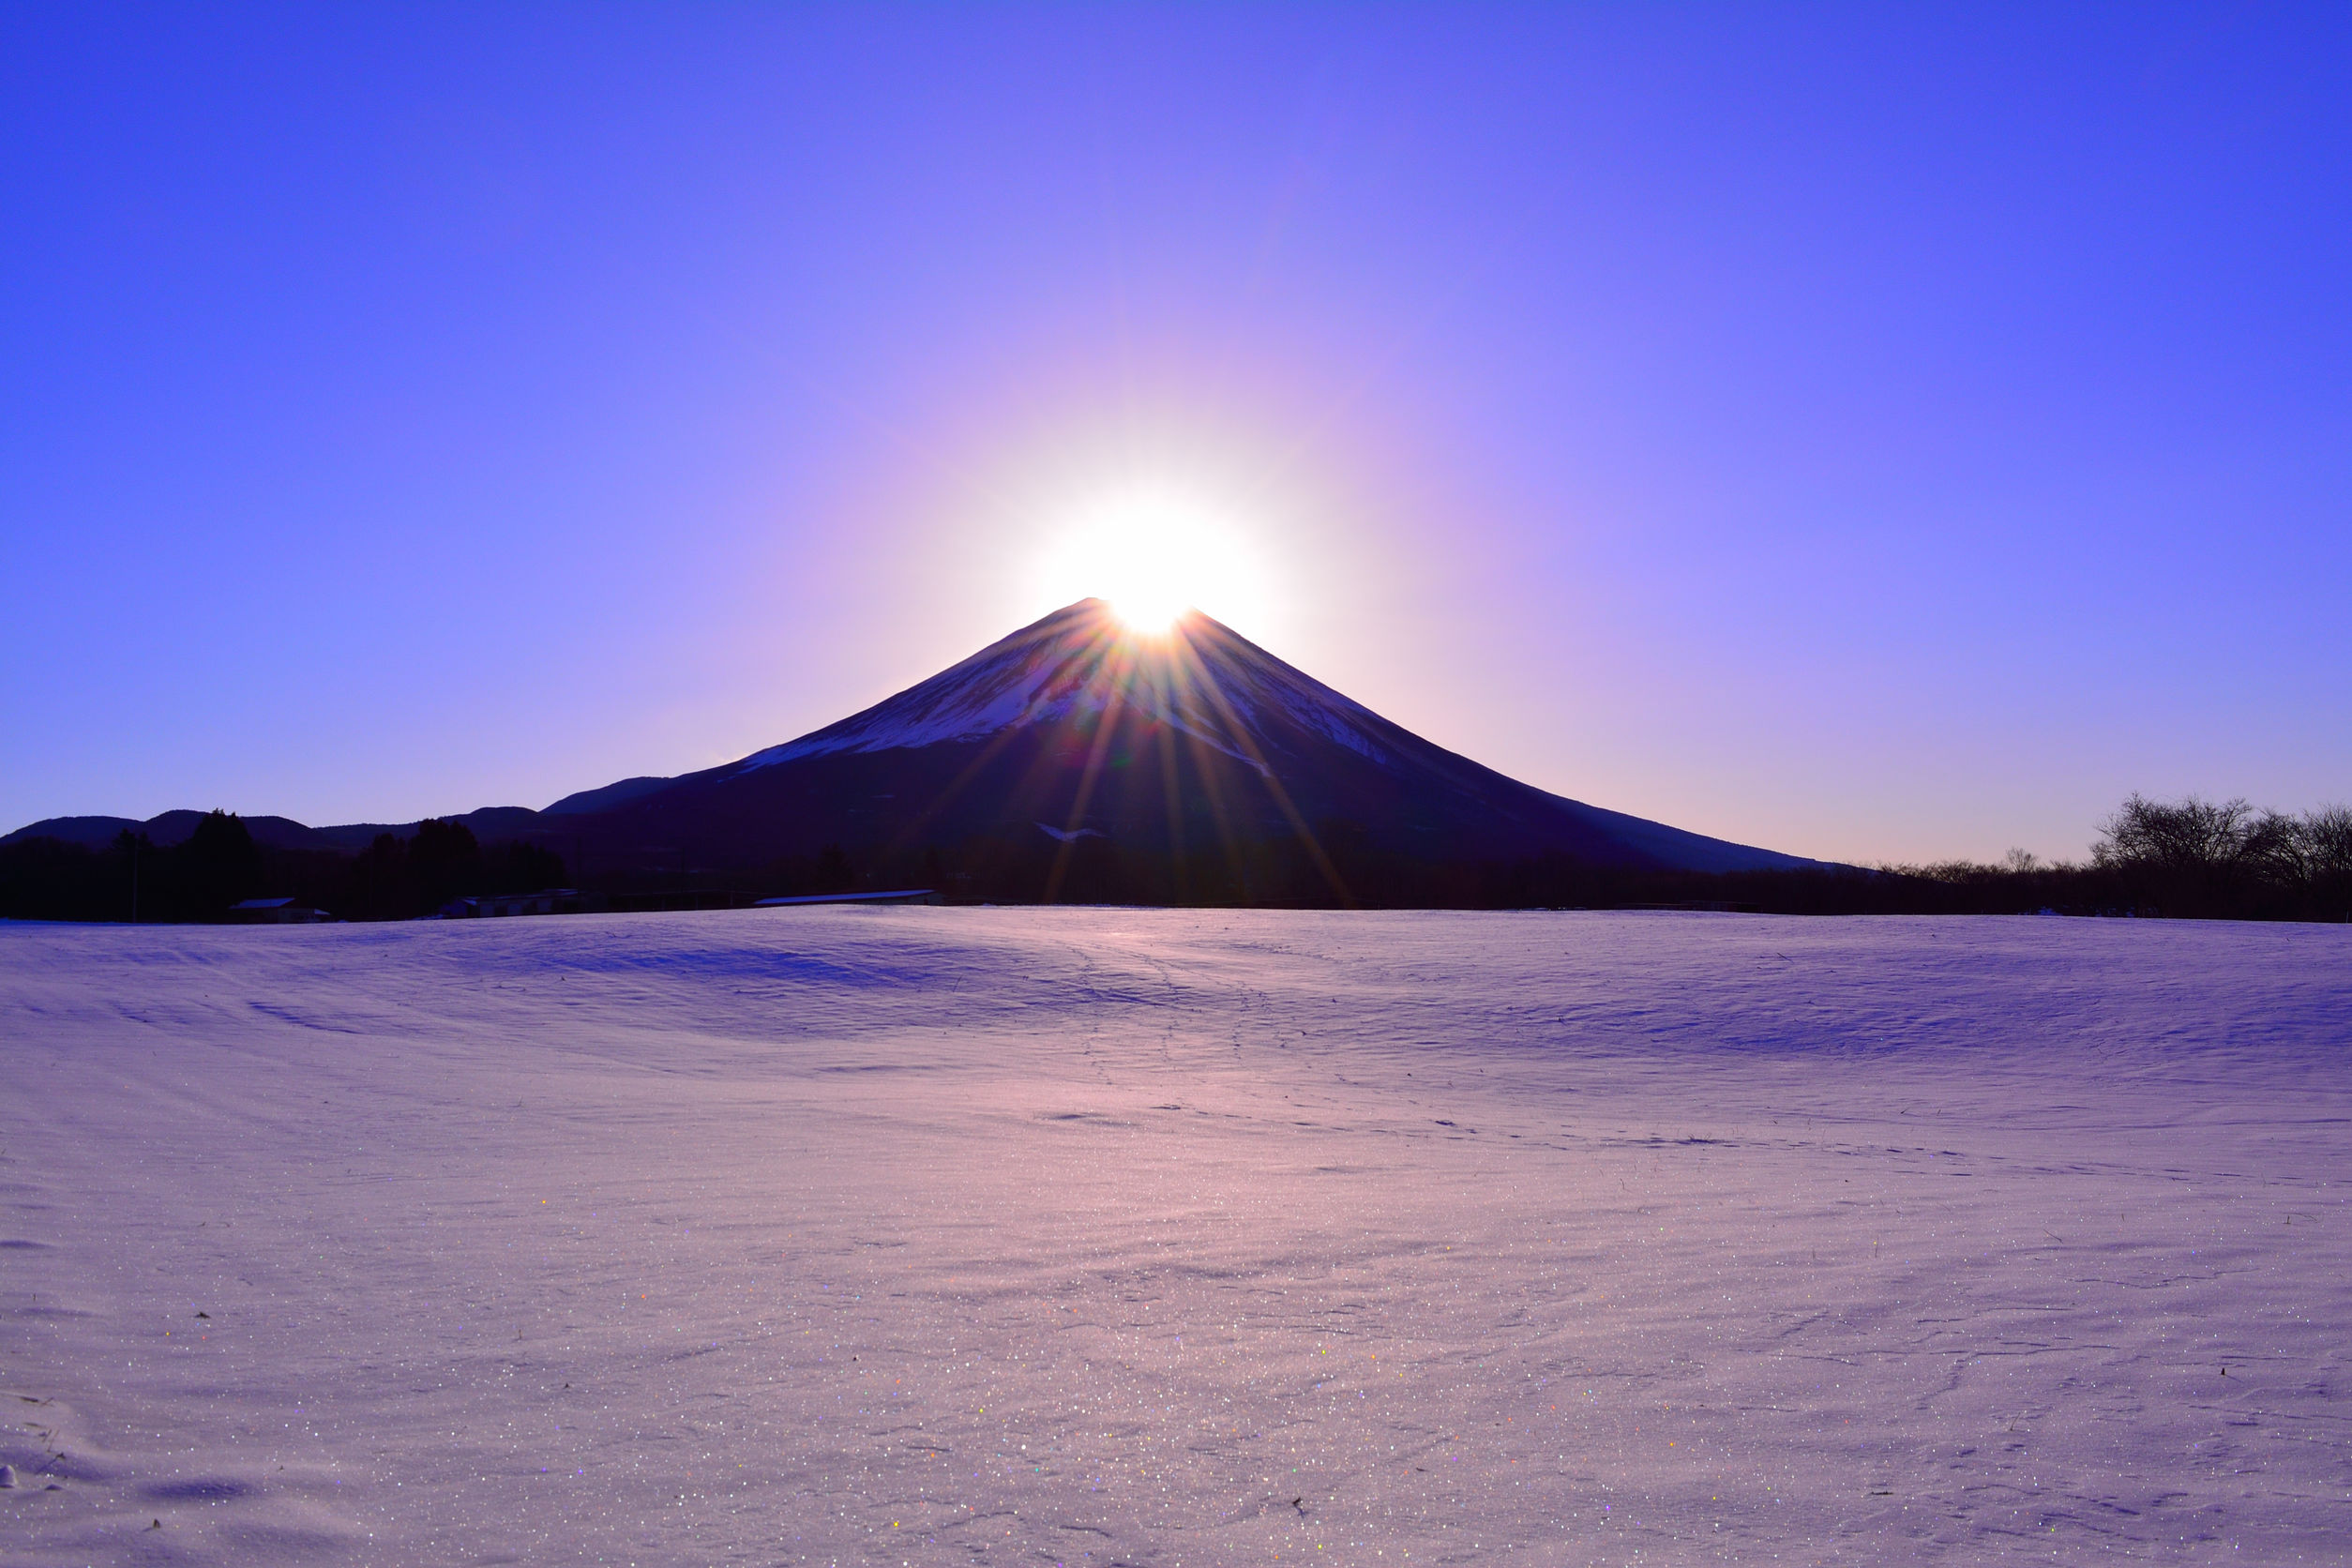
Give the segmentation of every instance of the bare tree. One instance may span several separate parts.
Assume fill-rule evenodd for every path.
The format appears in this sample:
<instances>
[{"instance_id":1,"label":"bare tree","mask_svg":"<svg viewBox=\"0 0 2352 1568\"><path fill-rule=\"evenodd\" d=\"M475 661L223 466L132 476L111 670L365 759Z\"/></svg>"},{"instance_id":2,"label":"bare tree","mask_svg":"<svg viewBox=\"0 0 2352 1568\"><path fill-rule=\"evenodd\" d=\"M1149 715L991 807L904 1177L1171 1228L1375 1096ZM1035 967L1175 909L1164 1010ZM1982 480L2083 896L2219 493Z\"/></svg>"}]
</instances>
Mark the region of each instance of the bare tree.
<instances>
[{"instance_id":1,"label":"bare tree","mask_svg":"<svg viewBox=\"0 0 2352 1568\"><path fill-rule=\"evenodd\" d=\"M2272 813L2260 815L2242 798L2216 804L2192 795L2178 803L2154 802L2134 792L2101 828L2103 837L2092 848L2094 865L2109 867L2141 865L2177 870L2211 870L2241 866L2256 847L2257 827Z\"/></svg>"},{"instance_id":2,"label":"bare tree","mask_svg":"<svg viewBox=\"0 0 2352 1568\"><path fill-rule=\"evenodd\" d=\"M2298 837L2307 875L2315 882L2352 882L2352 807L2332 805L2307 811L2298 823Z\"/></svg>"},{"instance_id":3,"label":"bare tree","mask_svg":"<svg viewBox=\"0 0 2352 1568\"><path fill-rule=\"evenodd\" d=\"M2298 819L2266 808L2244 825L2238 859L2270 881L2292 886L2309 882L2311 874L2302 822Z\"/></svg>"}]
</instances>

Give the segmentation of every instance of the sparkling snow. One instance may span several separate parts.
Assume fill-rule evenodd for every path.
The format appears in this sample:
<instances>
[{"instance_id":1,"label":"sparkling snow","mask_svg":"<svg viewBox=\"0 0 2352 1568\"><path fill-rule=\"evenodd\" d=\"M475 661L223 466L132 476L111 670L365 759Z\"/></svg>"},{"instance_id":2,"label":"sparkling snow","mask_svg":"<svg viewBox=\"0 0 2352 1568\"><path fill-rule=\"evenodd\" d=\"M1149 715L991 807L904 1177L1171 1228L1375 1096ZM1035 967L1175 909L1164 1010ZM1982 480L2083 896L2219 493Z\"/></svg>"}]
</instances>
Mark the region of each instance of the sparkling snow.
<instances>
[{"instance_id":1,"label":"sparkling snow","mask_svg":"<svg viewBox=\"0 0 2352 1568\"><path fill-rule=\"evenodd\" d=\"M0 1561L49 1563L1111 1563L2343 1562L2352 1558L2351 929L2129 921L828 909L302 928L0 927Z\"/></svg>"}]
</instances>

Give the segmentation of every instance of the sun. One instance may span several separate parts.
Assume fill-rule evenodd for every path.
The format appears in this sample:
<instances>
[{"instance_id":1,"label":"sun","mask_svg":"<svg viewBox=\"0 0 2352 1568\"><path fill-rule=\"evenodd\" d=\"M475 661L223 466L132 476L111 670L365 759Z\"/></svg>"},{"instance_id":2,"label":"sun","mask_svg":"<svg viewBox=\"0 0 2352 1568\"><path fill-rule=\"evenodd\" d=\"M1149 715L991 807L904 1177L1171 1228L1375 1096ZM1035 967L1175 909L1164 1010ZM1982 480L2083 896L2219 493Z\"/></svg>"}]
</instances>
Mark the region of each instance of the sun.
<instances>
[{"instance_id":1,"label":"sun","mask_svg":"<svg viewBox=\"0 0 2352 1568\"><path fill-rule=\"evenodd\" d=\"M1225 617L1248 616L1257 604L1262 575L1252 552L1219 510L1173 488L1150 485L1105 494L1074 510L1074 520L1047 556L1047 592L1062 602L1091 596L1105 599L1123 625L1142 636L1165 635L1187 611L1199 609Z\"/></svg>"}]
</instances>

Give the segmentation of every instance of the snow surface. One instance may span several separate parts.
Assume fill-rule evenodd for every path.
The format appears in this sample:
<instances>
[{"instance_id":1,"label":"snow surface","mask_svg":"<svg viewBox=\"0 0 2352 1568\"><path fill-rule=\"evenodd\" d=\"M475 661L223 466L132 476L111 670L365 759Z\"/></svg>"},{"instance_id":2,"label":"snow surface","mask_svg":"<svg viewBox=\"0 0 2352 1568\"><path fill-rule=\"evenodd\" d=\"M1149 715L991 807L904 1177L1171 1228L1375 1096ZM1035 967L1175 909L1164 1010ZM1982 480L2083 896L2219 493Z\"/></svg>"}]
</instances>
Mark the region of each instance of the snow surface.
<instances>
[{"instance_id":1,"label":"snow surface","mask_svg":"<svg viewBox=\"0 0 2352 1568\"><path fill-rule=\"evenodd\" d=\"M2350 929L2053 920L1819 921L1707 915L1274 913L833 908L313 928L0 927L0 1560L46 1563L1125 1563L2344 1561L2352 1555Z\"/></svg>"}]
</instances>

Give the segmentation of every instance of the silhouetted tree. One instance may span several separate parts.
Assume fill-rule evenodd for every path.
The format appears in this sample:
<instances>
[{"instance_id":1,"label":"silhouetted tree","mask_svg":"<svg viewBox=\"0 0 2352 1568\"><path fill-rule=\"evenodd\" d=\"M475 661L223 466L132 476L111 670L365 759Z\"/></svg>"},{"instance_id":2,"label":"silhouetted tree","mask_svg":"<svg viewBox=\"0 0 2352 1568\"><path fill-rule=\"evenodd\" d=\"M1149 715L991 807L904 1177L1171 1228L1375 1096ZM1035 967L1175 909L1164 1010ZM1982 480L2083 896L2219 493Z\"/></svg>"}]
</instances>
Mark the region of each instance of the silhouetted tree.
<instances>
[{"instance_id":1,"label":"silhouetted tree","mask_svg":"<svg viewBox=\"0 0 2352 1568\"><path fill-rule=\"evenodd\" d=\"M339 885L328 896L329 906L347 918L368 920L409 917L418 913L419 896L408 864L407 842L390 833L378 834L367 849L352 860L339 880Z\"/></svg>"},{"instance_id":2,"label":"silhouetted tree","mask_svg":"<svg viewBox=\"0 0 2352 1568\"><path fill-rule=\"evenodd\" d=\"M2310 810L2298 819L2266 812L2258 850L2264 870L2274 881L2299 891L2304 901L2320 911L2352 918L2352 807L2329 807Z\"/></svg>"},{"instance_id":3,"label":"silhouetted tree","mask_svg":"<svg viewBox=\"0 0 2352 1568\"><path fill-rule=\"evenodd\" d=\"M406 862L424 913L455 897L488 889L481 887L482 874L480 848L473 833L464 823L453 820L425 819L406 846Z\"/></svg>"},{"instance_id":4,"label":"silhouetted tree","mask_svg":"<svg viewBox=\"0 0 2352 1568\"><path fill-rule=\"evenodd\" d=\"M563 885L566 880L565 864L559 854L541 847L520 841L504 841L493 845L482 854L483 891L493 893L520 893L542 891Z\"/></svg>"},{"instance_id":5,"label":"silhouetted tree","mask_svg":"<svg viewBox=\"0 0 2352 1568\"><path fill-rule=\"evenodd\" d=\"M2101 826L2102 837L2092 850L2094 864L2148 866L2172 871L2208 871L2238 866L2255 849L2260 818L2243 798L2211 804L2193 794L2177 803L2157 802L2134 793Z\"/></svg>"},{"instance_id":6,"label":"silhouetted tree","mask_svg":"<svg viewBox=\"0 0 2352 1568\"><path fill-rule=\"evenodd\" d=\"M2313 876L2323 879L2352 879L2352 807L2338 806L2319 808L2307 813L2301 821L2302 839L2307 864Z\"/></svg>"},{"instance_id":7,"label":"silhouetted tree","mask_svg":"<svg viewBox=\"0 0 2352 1568\"><path fill-rule=\"evenodd\" d=\"M233 903L254 897L262 880L262 852L238 815L217 808L199 821L188 838L173 852L184 918L210 919L221 916Z\"/></svg>"},{"instance_id":8,"label":"silhouetted tree","mask_svg":"<svg viewBox=\"0 0 2352 1568\"><path fill-rule=\"evenodd\" d=\"M2148 898L2166 912L2189 915L2286 916L2340 913L2352 878L2352 810L2327 807L2295 818L2273 810L2256 810L2241 798L2214 804L2193 795L2177 802L2157 802L2133 794L2104 825L2093 851L2093 867L2120 874L2137 896Z\"/></svg>"}]
</instances>

